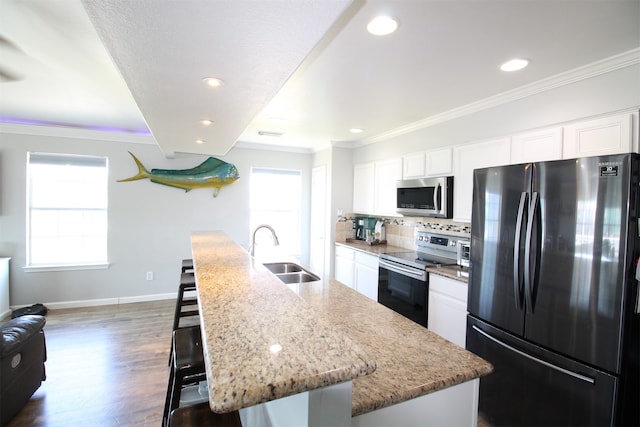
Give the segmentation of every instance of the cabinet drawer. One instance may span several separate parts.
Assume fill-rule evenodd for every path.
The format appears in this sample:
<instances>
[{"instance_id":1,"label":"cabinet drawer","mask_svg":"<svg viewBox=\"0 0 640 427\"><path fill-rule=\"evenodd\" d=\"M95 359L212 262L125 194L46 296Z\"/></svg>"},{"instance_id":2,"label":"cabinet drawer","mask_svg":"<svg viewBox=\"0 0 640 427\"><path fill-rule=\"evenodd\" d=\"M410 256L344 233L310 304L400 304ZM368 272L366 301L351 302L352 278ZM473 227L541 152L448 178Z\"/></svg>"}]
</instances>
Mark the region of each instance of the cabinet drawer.
<instances>
[{"instance_id":1,"label":"cabinet drawer","mask_svg":"<svg viewBox=\"0 0 640 427\"><path fill-rule=\"evenodd\" d=\"M359 264L374 269L378 270L378 257L374 255L370 255L360 252L355 252L355 261Z\"/></svg>"},{"instance_id":2,"label":"cabinet drawer","mask_svg":"<svg viewBox=\"0 0 640 427\"><path fill-rule=\"evenodd\" d=\"M453 279L446 278L432 273L429 276L429 290L435 292L448 296L465 304L466 306L468 286L464 283Z\"/></svg>"},{"instance_id":3,"label":"cabinet drawer","mask_svg":"<svg viewBox=\"0 0 640 427\"><path fill-rule=\"evenodd\" d=\"M335 248L335 255L340 257L347 258L351 260L355 259L354 258L354 253L355 251L346 247L338 245L336 245Z\"/></svg>"}]
</instances>

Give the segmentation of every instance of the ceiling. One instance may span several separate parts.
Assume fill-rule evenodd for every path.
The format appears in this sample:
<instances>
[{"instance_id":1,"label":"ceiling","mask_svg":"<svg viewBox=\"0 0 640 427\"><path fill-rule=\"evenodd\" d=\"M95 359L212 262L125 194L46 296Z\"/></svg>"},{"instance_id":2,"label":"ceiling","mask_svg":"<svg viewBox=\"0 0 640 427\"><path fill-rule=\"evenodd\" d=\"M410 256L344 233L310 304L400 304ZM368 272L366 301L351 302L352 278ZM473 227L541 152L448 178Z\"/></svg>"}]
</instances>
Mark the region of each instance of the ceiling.
<instances>
[{"instance_id":1,"label":"ceiling","mask_svg":"<svg viewBox=\"0 0 640 427\"><path fill-rule=\"evenodd\" d=\"M186 0L182 1L160 0L0 0L0 122L105 130L136 135L150 134L168 158L182 152L224 156L234 144L264 144L306 151L317 150L331 145L356 146L419 127L464 108L520 91L621 55L635 63L640 61L640 0ZM368 21L380 13L398 18L399 30L388 36L370 36L365 28ZM505 74L498 65L514 56L531 59L529 68ZM215 90L202 83L205 77L219 77L224 84ZM350 132L351 127L364 129L359 135ZM208 126L199 123L203 118L214 122Z\"/></svg>"}]
</instances>

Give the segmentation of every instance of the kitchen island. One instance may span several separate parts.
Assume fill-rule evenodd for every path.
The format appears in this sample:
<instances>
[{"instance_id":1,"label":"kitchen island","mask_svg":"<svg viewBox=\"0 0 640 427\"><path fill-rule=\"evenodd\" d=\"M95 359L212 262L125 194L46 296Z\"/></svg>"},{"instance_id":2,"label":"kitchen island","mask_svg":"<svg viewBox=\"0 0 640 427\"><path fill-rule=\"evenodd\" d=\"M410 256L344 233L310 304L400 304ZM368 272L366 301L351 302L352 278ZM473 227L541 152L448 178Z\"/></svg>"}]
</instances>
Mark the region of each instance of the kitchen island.
<instances>
[{"instance_id":1,"label":"kitchen island","mask_svg":"<svg viewBox=\"0 0 640 427\"><path fill-rule=\"evenodd\" d=\"M328 390L346 384L352 385L327 394L329 399L310 398L302 405L294 400L288 407L308 405L308 420L323 418L325 412L334 410L325 401L342 397L348 399L347 405L352 418L342 425L383 425L393 419L395 425L416 423L412 416L418 416L422 425L464 422L465 426L476 424L478 379L491 371L491 365L336 281L327 278L314 282L285 285L243 249L221 232L192 233L192 247L201 316L210 405L215 412L257 408L270 401L284 405L298 394ZM255 412L247 424L258 425ZM325 404L321 410L314 406Z\"/></svg>"}]
</instances>

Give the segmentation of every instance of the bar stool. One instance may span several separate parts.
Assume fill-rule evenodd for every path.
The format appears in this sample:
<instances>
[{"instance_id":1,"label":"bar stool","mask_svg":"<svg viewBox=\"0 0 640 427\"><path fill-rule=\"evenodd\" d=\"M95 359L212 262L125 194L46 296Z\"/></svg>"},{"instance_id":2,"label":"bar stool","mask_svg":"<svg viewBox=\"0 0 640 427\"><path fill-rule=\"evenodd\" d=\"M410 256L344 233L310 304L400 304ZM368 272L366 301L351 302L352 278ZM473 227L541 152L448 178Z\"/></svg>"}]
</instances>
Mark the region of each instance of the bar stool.
<instances>
[{"instance_id":1,"label":"bar stool","mask_svg":"<svg viewBox=\"0 0 640 427\"><path fill-rule=\"evenodd\" d=\"M169 422L169 427L186 427L197 426L220 427L242 427L239 412L235 411L223 414L218 414L211 411L208 401L190 406L181 407L172 411Z\"/></svg>"},{"instance_id":2,"label":"bar stool","mask_svg":"<svg viewBox=\"0 0 640 427\"><path fill-rule=\"evenodd\" d=\"M182 265L181 272L184 273L189 272L193 272L194 270L193 259L183 259L182 261Z\"/></svg>"},{"instance_id":3,"label":"bar stool","mask_svg":"<svg viewBox=\"0 0 640 427\"><path fill-rule=\"evenodd\" d=\"M181 393L183 388L188 385L198 383L206 379L201 332L200 325L188 327L180 328L173 331L172 336L172 347L170 357L170 369L163 415L163 426L168 425L170 415L172 411L179 407Z\"/></svg>"},{"instance_id":4,"label":"bar stool","mask_svg":"<svg viewBox=\"0 0 640 427\"><path fill-rule=\"evenodd\" d=\"M186 317L199 316L199 311L197 305L198 304L197 295L189 298L185 298L185 294L194 293L196 290L195 273L181 273L181 276L179 285L173 325L173 331L179 328L181 319ZM185 307L191 307L191 309L184 310Z\"/></svg>"}]
</instances>

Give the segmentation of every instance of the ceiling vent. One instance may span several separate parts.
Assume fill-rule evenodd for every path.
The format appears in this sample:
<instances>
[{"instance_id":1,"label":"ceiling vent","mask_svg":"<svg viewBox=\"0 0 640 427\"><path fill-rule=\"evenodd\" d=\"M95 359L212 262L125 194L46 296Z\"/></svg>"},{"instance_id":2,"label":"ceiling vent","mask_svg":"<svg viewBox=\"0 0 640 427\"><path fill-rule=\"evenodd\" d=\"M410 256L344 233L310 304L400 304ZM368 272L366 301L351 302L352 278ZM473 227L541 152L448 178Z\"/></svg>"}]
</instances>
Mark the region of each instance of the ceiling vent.
<instances>
[{"instance_id":1,"label":"ceiling vent","mask_svg":"<svg viewBox=\"0 0 640 427\"><path fill-rule=\"evenodd\" d=\"M280 137L284 134L280 132L262 131L258 131L258 134L262 136L275 137Z\"/></svg>"}]
</instances>

